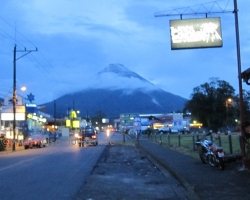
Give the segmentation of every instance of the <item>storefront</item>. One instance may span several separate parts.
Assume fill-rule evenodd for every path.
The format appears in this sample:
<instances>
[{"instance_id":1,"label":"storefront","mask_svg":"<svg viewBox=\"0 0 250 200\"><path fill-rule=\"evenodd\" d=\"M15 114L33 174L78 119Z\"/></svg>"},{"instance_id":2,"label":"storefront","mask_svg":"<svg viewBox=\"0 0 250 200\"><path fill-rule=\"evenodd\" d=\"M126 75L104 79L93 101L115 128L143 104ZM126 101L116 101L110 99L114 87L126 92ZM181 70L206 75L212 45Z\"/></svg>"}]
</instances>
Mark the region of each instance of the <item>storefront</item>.
<instances>
[{"instance_id":1,"label":"storefront","mask_svg":"<svg viewBox=\"0 0 250 200\"><path fill-rule=\"evenodd\" d=\"M6 97L4 100L3 106L1 108L1 133L0 131L1 136L6 138L9 139L13 139L13 123L14 119L13 110L13 104L12 97ZM21 97L17 97L15 114L16 126L16 137L15 139L19 140L23 140L24 137L21 129L20 128L20 124L21 124L26 121L26 117L25 115L26 111L25 107L22 102L22 98Z\"/></svg>"},{"instance_id":2,"label":"storefront","mask_svg":"<svg viewBox=\"0 0 250 200\"><path fill-rule=\"evenodd\" d=\"M23 99L19 98L16 105L15 119L16 123L16 138L14 138L18 140L22 140L26 137L31 134L38 133L43 131L48 119L52 118L51 117L50 115L40 111L36 104L27 104L23 105L22 100ZM1 128L0 135L8 139L13 139L13 120L14 122L13 107L12 102L10 98L6 98L4 102L4 104L1 108L1 119L0 117L1 123Z\"/></svg>"},{"instance_id":3,"label":"storefront","mask_svg":"<svg viewBox=\"0 0 250 200\"><path fill-rule=\"evenodd\" d=\"M36 104L26 104L26 117L25 130L26 128L29 135L31 134L40 133L46 131L45 128L48 120L49 120L52 118L51 115L48 114L43 112L40 110L39 109Z\"/></svg>"}]
</instances>

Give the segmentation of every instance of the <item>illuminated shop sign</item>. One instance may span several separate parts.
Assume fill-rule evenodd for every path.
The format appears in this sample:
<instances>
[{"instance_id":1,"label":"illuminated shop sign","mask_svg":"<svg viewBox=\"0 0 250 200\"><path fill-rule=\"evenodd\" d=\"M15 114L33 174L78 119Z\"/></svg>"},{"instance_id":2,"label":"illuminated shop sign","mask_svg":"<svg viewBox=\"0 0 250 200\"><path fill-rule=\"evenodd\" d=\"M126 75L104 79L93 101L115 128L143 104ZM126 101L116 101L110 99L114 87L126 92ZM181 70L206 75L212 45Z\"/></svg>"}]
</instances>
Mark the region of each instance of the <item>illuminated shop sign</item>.
<instances>
[{"instance_id":1,"label":"illuminated shop sign","mask_svg":"<svg viewBox=\"0 0 250 200\"><path fill-rule=\"evenodd\" d=\"M30 119L41 122L45 123L47 121L45 117L44 119L43 116L38 116L34 114L35 115L31 114L29 114L28 113L27 118Z\"/></svg>"},{"instance_id":2,"label":"illuminated shop sign","mask_svg":"<svg viewBox=\"0 0 250 200\"><path fill-rule=\"evenodd\" d=\"M3 106L2 109L2 113L12 113L13 115L13 106ZM16 109L16 113L25 113L25 106L16 106L15 109Z\"/></svg>"},{"instance_id":3,"label":"illuminated shop sign","mask_svg":"<svg viewBox=\"0 0 250 200\"><path fill-rule=\"evenodd\" d=\"M182 49L199 48L203 48L222 47L222 36L220 18L202 18L200 19L177 20L170 20L170 29L171 45L171 49L173 50Z\"/></svg>"},{"instance_id":4,"label":"illuminated shop sign","mask_svg":"<svg viewBox=\"0 0 250 200\"><path fill-rule=\"evenodd\" d=\"M1 113L1 117L0 119L3 120L7 121L10 120L14 120L13 107L14 106L3 106L2 109ZM25 106L20 106L18 105L14 108L16 108L15 115L15 119L18 121L24 121L25 119Z\"/></svg>"},{"instance_id":5,"label":"illuminated shop sign","mask_svg":"<svg viewBox=\"0 0 250 200\"><path fill-rule=\"evenodd\" d=\"M36 104L26 104L26 109L27 113L37 113L38 112Z\"/></svg>"},{"instance_id":6,"label":"illuminated shop sign","mask_svg":"<svg viewBox=\"0 0 250 200\"><path fill-rule=\"evenodd\" d=\"M66 122L66 127L71 128L80 128L80 121L78 120L73 120L67 119Z\"/></svg>"},{"instance_id":7,"label":"illuminated shop sign","mask_svg":"<svg viewBox=\"0 0 250 200\"><path fill-rule=\"evenodd\" d=\"M71 120L67 119L69 120L66 120L66 127L71 127Z\"/></svg>"},{"instance_id":8,"label":"illuminated shop sign","mask_svg":"<svg viewBox=\"0 0 250 200\"><path fill-rule=\"evenodd\" d=\"M72 127L75 128L80 128L80 121L78 120L73 120L72 123Z\"/></svg>"},{"instance_id":9,"label":"illuminated shop sign","mask_svg":"<svg viewBox=\"0 0 250 200\"><path fill-rule=\"evenodd\" d=\"M37 105L35 104L30 103L26 103L26 107L37 107Z\"/></svg>"},{"instance_id":10,"label":"illuminated shop sign","mask_svg":"<svg viewBox=\"0 0 250 200\"><path fill-rule=\"evenodd\" d=\"M14 114L12 113L1 113L1 120L6 121L10 121L14 120ZM25 119L25 113L15 113L15 119L18 121L24 121Z\"/></svg>"}]
</instances>

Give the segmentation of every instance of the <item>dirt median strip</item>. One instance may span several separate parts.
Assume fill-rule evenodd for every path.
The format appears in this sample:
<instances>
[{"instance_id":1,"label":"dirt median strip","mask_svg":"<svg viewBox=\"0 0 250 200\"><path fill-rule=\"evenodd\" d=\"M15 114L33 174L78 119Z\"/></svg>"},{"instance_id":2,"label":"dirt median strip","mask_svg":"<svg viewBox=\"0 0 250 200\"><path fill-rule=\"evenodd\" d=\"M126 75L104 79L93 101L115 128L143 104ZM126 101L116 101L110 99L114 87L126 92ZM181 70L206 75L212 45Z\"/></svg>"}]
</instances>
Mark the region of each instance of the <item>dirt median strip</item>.
<instances>
[{"instance_id":1,"label":"dirt median strip","mask_svg":"<svg viewBox=\"0 0 250 200\"><path fill-rule=\"evenodd\" d=\"M76 197L76 199L125 199L144 199L189 199L186 191L182 185L171 175L167 177L162 175L162 172L138 149L133 145L110 145L107 146L92 172L85 180L83 187Z\"/></svg>"}]
</instances>

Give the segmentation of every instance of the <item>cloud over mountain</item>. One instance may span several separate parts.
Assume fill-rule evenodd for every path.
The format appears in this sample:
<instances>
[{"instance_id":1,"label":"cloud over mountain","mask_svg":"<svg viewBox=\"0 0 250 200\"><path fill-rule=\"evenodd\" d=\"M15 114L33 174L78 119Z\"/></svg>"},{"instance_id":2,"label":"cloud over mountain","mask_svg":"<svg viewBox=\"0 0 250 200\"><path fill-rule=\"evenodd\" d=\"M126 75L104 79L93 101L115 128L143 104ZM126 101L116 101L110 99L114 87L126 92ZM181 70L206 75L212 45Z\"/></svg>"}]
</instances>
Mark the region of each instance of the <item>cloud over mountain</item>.
<instances>
[{"instance_id":1,"label":"cloud over mountain","mask_svg":"<svg viewBox=\"0 0 250 200\"><path fill-rule=\"evenodd\" d=\"M67 94L61 97L56 100L57 110L61 110L62 112L66 113L68 109L72 109L74 101L74 107L82 113L88 113L93 116L95 112L100 110L110 117L118 117L122 113L166 113L184 109L184 105L187 100L181 97L162 90L136 73L128 69L124 66L120 64L110 64L98 73L90 80L84 83L84 85L82 89L73 93ZM49 113L53 113L53 102L45 104Z\"/></svg>"},{"instance_id":2,"label":"cloud over mountain","mask_svg":"<svg viewBox=\"0 0 250 200\"><path fill-rule=\"evenodd\" d=\"M135 90L139 89L144 91L159 90L156 86L142 77L136 73L130 70L121 64L109 64L109 65L99 72L93 77L89 81L86 85L86 88L90 89L91 88L102 89L107 88L111 90L124 89L125 94L126 93L130 93L134 90Z\"/></svg>"}]
</instances>

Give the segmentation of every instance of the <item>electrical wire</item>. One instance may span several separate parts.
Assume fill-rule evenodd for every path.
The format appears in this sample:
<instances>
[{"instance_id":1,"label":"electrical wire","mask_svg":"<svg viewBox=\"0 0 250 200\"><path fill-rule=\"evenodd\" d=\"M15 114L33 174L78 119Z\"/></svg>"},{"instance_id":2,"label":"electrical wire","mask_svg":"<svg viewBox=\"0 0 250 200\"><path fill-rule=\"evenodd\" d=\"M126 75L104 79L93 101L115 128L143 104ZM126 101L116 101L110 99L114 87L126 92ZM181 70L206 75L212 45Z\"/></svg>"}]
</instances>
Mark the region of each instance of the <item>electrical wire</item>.
<instances>
[{"instance_id":1,"label":"electrical wire","mask_svg":"<svg viewBox=\"0 0 250 200\"><path fill-rule=\"evenodd\" d=\"M55 84L57 84L59 87L60 92L65 93L66 93L65 88L62 83L63 79L59 74L57 70L52 66L41 51L38 51L38 52L50 67L50 69L52 69L54 73L52 73L39 61L31 54L28 56L29 60L33 63L35 67L39 69L49 80ZM0 33L2 36L13 44L17 44L22 47L25 48L25 47L26 46L19 42L5 31L1 29L0 30L5 34ZM4 22L11 28L15 30L15 33L17 33L21 36L29 43L33 46L36 47L36 45L35 45L22 34L18 31L9 23L2 17L0 15L0 19ZM50 74L53 74L53 76L57 76L61 82L56 81L56 79ZM70 87L66 88L69 89L69 88ZM17 47L18 49L18 46Z\"/></svg>"}]
</instances>

